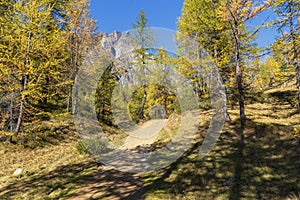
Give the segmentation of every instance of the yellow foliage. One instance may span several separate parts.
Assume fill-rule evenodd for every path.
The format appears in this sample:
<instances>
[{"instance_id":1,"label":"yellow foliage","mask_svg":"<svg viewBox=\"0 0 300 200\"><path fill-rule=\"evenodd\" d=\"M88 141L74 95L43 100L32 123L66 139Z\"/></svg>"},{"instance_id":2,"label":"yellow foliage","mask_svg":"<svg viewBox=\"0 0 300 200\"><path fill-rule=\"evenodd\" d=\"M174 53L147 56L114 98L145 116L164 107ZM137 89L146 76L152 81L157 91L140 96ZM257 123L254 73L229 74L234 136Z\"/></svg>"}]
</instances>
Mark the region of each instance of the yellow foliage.
<instances>
[{"instance_id":1,"label":"yellow foliage","mask_svg":"<svg viewBox=\"0 0 300 200\"><path fill-rule=\"evenodd\" d=\"M9 137L14 135L14 133L4 131L0 131L0 137L1 135L4 136L9 136Z\"/></svg>"}]
</instances>

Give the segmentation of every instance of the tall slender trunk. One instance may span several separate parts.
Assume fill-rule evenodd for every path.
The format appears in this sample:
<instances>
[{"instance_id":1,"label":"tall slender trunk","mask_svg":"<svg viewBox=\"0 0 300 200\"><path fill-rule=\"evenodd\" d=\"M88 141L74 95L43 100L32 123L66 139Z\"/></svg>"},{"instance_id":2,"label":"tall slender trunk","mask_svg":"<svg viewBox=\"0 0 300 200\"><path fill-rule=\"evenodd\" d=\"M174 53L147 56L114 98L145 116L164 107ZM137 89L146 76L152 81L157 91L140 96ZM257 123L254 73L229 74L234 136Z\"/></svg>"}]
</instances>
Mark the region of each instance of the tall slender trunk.
<instances>
[{"instance_id":1,"label":"tall slender trunk","mask_svg":"<svg viewBox=\"0 0 300 200\"><path fill-rule=\"evenodd\" d=\"M146 88L147 86L145 82L144 77L146 76L145 72L146 60L144 52L141 56L142 62L141 70L142 78L144 80L142 80L144 91L143 98L141 106L139 110L139 119L144 119L144 108L146 103L147 93ZM144 46L143 48L142 46L143 51L145 50ZM143 43L144 45L144 40Z\"/></svg>"},{"instance_id":2,"label":"tall slender trunk","mask_svg":"<svg viewBox=\"0 0 300 200\"><path fill-rule=\"evenodd\" d=\"M23 93L25 92L27 88L28 76L27 74L23 74L22 77L22 85L21 96L19 109L19 113L17 121L16 128L14 132L14 135L17 136L21 128L23 120L25 108L24 106L25 102L25 98L26 98L24 94ZM29 64L29 55L31 43L31 32L28 33L27 48L25 64L25 72L28 68ZM12 136L10 139L10 142L12 142Z\"/></svg>"},{"instance_id":3,"label":"tall slender trunk","mask_svg":"<svg viewBox=\"0 0 300 200\"><path fill-rule=\"evenodd\" d=\"M236 81L238 93L238 97L240 113L240 120L242 127L244 127L246 123L245 109L244 102L243 86L242 81L242 73L240 65L240 44L238 43L236 45ZM239 40L237 40L238 41L239 43ZM237 37L238 39L238 36Z\"/></svg>"},{"instance_id":4,"label":"tall slender trunk","mask_svg":"<svg viewBox=\"0 0 300 200\"><path fill-rule=\"evenodd\" d=\"M12 135L13 131L13 111L14 97L14 91L12 91L11 95L10 110L10 132Z\"/></svg>"},{"instance_id":5,"label":"tall slender trunk","mask_svg":"<svg viewBox=\"0 0 300 200\"><path fill-rule=\"evenodd\" d=\"M72 113L74 116L77 112L77 108L78 94L78 89L79 88L75 87L73 96L71 101L72 103ZM77 85L77 78L75 78L74 85Z\"/></svg>"},{"instance_id":6,"label":"tall slender trunk","mask_svg":"<svg viewBox=\"0 0 300 200\"><path fill-rule=\"evenodd\" d=\"M72 83L69 87L68 95L67 100L67 111L68 113L72 113L71 106L72 108L72 92L73 86ZM70 66L73 67L74 67L73 49L73 44L72 37L70 37L69 40L69 45L70 61ZM74 80L74 75L73 75L74 73L71 68L70 76L69 79L72 80Z\"/></svg>"},{"instance_id":7,"label":"tall slender trunk","mask_svg":"<svg viewBox=\"0 0 300 200\"><path fill-rule=\"evenodd\" d=\"M139 117L140 119L144 119L144 108L146 103L147 93L146 89L146 85L142 86L144 87L144 93L142 102L141 106L139 110Z\"/></svg>"},{"instance_id":8,"label":"tall slender trunk","mask_svg":"<svg viewBox=\"0 0 300 200\"><path fill-rule=\"evenodd\" d=\"M242 128L246 125L246 117L245 112L244 97L243 91L242 72L240 64L241 62L240 50L241 52L240 46L241 48L241 42L239 36L239 25L237 21L235 20L233 28L233 32L235 40L235 56L236 78L236 85L238 94L238 98L240 114L240 121Z\"/></svg>"},{"instance_id":9,"label":"tall slender trunk","mask_svg":"<svg viewBox=\"0 0 300 200\"><path fill-rule=\"evenodd\" d=\"M241 74L237 74L236 80L237 84L238 93L238 97L240 112L240 121L243 128L246 124L246 118L245 111L244 98L242 82L242 76ZM237 70L238 72L238 68L237 66Z\"/></svg>"},{"instance_id":10,"label":"tall slender trunk","mask_svg":"<svg viewBox=\"0 0 300 200\"><path fill-rule=\"evenodd\" d=\"M17 136L20 130L22 124L24 112L24 105L25 99L22 95L20 102L19 113L17 122L15 132L14 131L15 136ZM27 83L27 80L26 76L24 76L26 81ZM26 87L24 83L23 90Z\"/></svg>"},{"instance_id":11,"label":"tall slender trunk","mask_svg":"<svg viewBox=\"0 0 300 200\"><path fill-rule=\"evenodd\" d=\"M76 78L78 71L79 67L77 66L70 78L70 79L74 81L74 83L69 86L69 88L67 100L67 112L74 114L76 111L77 96L78 92L76 86L74 89L74 85L76 85L76 80L77 82Z\"/></svg>"},{"instance_id":12,"label":"tall slender trunk","mask_svg":"<svg viewBox=\"0 0 300 200\"><path fill-rule=\"evenodd\" d=\"M77 96L78 92L76 88L75 89L73 92L73 86L76 85L76 77L78 73L79 69L80 61L81 57L81 53L80 51L81 47L79 43L79 38L76 33L70 37L73 38L70 42L70 50L71 58L70 63L73 68L73 72L71 73L70 80L72 80L75 82L69 87L69 91L67 99L67 112L74 114L76 113Z\"/></svg>"},{"instance_id":13,"label":"tall slender trunk","mask_svg":"<svg viewBox=\"0 0 300 200\"><path fill-rule=\"evenodd\" d=\"M71 111L71 105L72 101L71 103L72 99L72 85L70 85L67 99L67 112L70 113Z\"/></svg>"}]
</instances>

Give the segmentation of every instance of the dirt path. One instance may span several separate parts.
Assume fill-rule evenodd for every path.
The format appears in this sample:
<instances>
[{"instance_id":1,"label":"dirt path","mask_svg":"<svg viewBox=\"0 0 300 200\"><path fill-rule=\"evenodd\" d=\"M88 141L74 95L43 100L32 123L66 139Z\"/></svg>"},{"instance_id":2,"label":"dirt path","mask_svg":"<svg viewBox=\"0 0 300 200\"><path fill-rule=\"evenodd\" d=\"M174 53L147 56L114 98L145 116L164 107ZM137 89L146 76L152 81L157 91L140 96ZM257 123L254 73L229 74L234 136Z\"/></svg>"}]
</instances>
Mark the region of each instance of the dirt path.
<instances>
[{"instance_id":1,"label":"dirt path","mask_svg":"<svg viewBox=\"0 0 300 200\"><path fill-rule=\"evenodd\" d=\"M137 129L133 131L128 133L129 135L126 139L123 146L122 145L121 149L131 149L135 147L143 145L152 144L155 140L157 136L164 126L167 120L165 119L157 119L155 120L151 120L145 123Z\"/></svg>"},{"instance_id":2,"label":"dirt path","mask_svg":"<svg viewBox=\"0 0 300 200\"><path fill-rule=\"evenodd\" d=\"M84 200L95 199L116 200L143 200L145 192L144 189L144 185L143 178L141 174L134 174L123 172L118 171L107 167L100 167L97 172L89 176L90 177L85 177L85 182L80 189L74 194L70 196L67 200Z\"/></svg>"},{"instance_id":3,"label":"dirt path","mask_svg":"<svg viewBox=\"0 0 300 200\"><path fill-rule=\"evenodd\" d=\"M111 165L116 167L104 166L100 167L98 171L94 174L90 175L89 177L85 178L86 182L76 193L71 196L68 200L87 199L104 199L119 200L117 199L139 200L144 199L144 195L145 193L144 188L143 173L132 173L116 170L118 164L123 165L125 170L127 166L130 170L131 165L139 158L132 157L132 162L127 161L128 157L121 154L116 153L113 157L117 158L116 163L112 162ZM129 135L126 139L124 145L120 149L124 150L127 149L132 149L140 145L152 144L161 130L165 126L166 120L164 119L159 119L155 120L152 120L145 123L135 130L128 133ZM121 163L122 160L126 161L126 163Z\"/></svg>"}]
</instances>

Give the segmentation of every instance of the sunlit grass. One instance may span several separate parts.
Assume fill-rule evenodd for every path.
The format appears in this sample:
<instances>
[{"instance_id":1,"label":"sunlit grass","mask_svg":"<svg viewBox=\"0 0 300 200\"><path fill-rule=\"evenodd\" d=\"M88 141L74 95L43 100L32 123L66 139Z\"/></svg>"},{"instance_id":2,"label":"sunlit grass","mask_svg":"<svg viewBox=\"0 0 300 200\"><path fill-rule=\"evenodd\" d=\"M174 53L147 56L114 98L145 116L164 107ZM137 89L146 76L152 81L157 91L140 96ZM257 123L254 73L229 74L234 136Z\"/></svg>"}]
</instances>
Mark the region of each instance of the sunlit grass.
<instances>
[{"instance_id":1,"label":"sunlit grass","mask_svg":"<svg viewBox=\"0 0 300 200\"><path fill-rule=\"evenodd\" d=\"M201 140L194 150L188 153L174 164L159 172L153 172L146 175L146 182L147 192L146 199L258 199L297 199L296 195L300 188L299 169L300 169L299 154L299 145L293 133L299 129L295 128L300 126L300 116L295 107L275 101L269 104L257 103L246 105L247 125L243 131L239 124L239 111L237 107L229 109L229 113L232 120L225 124L221 137L211 153L203 159L199 159L198 154L201 143ZM240 134L244 135L245 139L240 141ZM205 127L205 123L201 122L200 129ZM206 117L203 118L208 120L209 112ZM230 182L228 185L223 183Z\"/></svg>"}]
</instances>

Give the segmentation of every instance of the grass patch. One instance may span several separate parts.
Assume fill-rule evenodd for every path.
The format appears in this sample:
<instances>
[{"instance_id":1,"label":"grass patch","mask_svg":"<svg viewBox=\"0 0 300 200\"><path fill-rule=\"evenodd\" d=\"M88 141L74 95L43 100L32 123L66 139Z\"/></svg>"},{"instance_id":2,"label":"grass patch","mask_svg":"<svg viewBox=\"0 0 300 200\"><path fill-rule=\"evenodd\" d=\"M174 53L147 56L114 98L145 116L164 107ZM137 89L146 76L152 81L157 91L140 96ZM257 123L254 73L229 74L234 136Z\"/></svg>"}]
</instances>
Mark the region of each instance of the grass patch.
<instances>
[{"instance_id":1,"label":"grass patch","mask_svg":"<svg viewBox=\"0 0 300 200\"><path fill-rule=\"evenodd\" d=\"M203 159L198 159L198 154L202 141L200 136L193 145L193 147L174 163L164 169L149 173L145 175L146 199L259 199L286 199L295 198L295 194L298 194L300 190L300 162L298 158L300 154L299 143L293 134L300 125L300 116L293 107L289 105L276 103L270 104L255 103L246 106L247 122L246 128L242 130L239 124L239 113L238 109L233 109L229 110L232 121L226 124L220 139L217 144L209 155ZM200 129L206 130L208 122L200 124ZM201 113L207 116L202 119L208 119L210 113ZM240 140L240 134L243 134L244 139ZM205 131L200 131L199 134L205 134Z\"/></svg>"},{"instance_id":2,"label":"grass patch","mask_svg":"<svg viewBox=\"0 0 300 200\"><path fill-rule=\"evenodd\" d=\"M7 142L0 142L1 163L0 168L0 199L51 199L64 196L78 188L78 184L84 176L93 172L98 164L86 156L79 153L76 148L79 142L79 138L75 132L75 127L69 117L56 119L52 119L48 121L40 122L30 126L26 126L26 133L14 138L17 144L11 144ZM18 168L25 168L26 172L23 176L15 177L11 174Z\"/></svg>"},{"instance_id":3,"label":"grass patch","mask_svg":"<svg viewBox=\"0 0 300 200\"><path fill-rule=\"evenodd\" d=\"M163 128L157 136L155 140L154 144L159 144L161 145L166 144L172 140L175 136L178 129L180 125L180 116L177 114L173 113L168 119L164 127Z\"/></svg>"}]
</instances>

